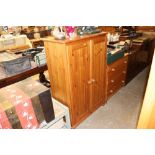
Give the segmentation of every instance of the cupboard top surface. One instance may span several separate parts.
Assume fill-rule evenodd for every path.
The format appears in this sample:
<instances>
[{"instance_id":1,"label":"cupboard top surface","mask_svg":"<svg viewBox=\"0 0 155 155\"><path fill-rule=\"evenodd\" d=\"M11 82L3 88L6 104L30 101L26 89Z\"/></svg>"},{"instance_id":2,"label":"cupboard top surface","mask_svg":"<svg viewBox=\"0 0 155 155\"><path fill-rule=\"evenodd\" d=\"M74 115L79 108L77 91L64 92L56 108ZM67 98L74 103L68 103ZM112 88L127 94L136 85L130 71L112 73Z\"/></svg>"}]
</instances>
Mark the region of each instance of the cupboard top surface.
<instances>
[{"instance_id":1,"label":"cupboard top surface","mask_svg":"<svg viewBox=\"0 0 155 155\"><path fill-rule=\"evenodd\" d=\"M102 33L90 34L92 35L77 36L76 38L72 39L58 40L57 41L54 37L50 36L45 38L43 38L40 40L51 42L64 44L73 42L81 40L88 39L99 36L105 35L108 33L104 32L100 32Z\"/></svg>"}]
</instances>

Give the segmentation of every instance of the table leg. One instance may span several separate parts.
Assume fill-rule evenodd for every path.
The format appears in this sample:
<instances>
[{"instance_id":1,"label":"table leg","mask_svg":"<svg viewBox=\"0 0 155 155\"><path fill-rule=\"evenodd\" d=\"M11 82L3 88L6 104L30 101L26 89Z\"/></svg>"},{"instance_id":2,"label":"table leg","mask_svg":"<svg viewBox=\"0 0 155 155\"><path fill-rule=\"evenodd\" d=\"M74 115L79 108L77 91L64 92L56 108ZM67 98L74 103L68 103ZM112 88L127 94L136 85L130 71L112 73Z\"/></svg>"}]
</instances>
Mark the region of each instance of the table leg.
<instances>
[{"instance_id":1,"label":"table leg","mask_svg":"<svg viewBox=\"0 0 155 155\"><path fill-rule=\"evenodd\" d=\"M50 87L50 81L47 80L44 74L44 72L41 72L39 75L39 81L45 85L45 86Z\"/></svg>"}]
</instances>

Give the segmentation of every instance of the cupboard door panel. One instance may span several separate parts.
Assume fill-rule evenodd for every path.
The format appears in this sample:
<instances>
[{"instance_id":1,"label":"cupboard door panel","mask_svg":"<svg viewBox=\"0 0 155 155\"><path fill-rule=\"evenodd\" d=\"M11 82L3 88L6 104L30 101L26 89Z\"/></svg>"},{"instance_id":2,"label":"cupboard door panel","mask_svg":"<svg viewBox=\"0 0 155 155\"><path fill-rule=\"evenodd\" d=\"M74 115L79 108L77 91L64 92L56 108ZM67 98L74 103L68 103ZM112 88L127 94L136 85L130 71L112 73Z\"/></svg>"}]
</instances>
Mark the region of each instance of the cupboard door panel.
<instances>
[{"instance_id":1,"label":"cupboard door panel","mask_svg":"<svg viewBox=\"0 0 155 155\"><path fill-rule=\"evenodd\" d=\"M52 95L54 98L67 105L67 93L66 82L67 78L65 66L66 66L65 59L65 49L64 45L54 44L50 42L45 42L46 56L48 68L49 76L51 85L51 89Z\"/></svg>"},{"instance_id":2,"label":"cupboard door panel","mask_svg":"<svg viewBox=\"0 0 155 155\"><path fill-rule=\"evenodd\" d=\"M73 122L77 122L83 118L88 114L89 110L89 86L87 83L89 79L89 67L90 69L89 60L89 42L81 42L73 44L69 46L68 45L68 49L69 63L70 73L71 89L73 106L72 108L73 116L74 114Z\"/></svg>"},{"instance_id":3,"label":"cupboard door panel","mask_svg":"<svg viewBox=\"0 0 155 155\"><path fill-rule=\"evenodd\" d=\"M105 69L106 61L105 54L106 46L104 38L99 38L92 40L92 44L91 61L91 77L93 84L92 82L92 86L91 101L90 110L93 111L97 108L104 103L105 99L105 89L106 91L105 84L105 78L106 74Z\"/></svg>"}]
</instances>

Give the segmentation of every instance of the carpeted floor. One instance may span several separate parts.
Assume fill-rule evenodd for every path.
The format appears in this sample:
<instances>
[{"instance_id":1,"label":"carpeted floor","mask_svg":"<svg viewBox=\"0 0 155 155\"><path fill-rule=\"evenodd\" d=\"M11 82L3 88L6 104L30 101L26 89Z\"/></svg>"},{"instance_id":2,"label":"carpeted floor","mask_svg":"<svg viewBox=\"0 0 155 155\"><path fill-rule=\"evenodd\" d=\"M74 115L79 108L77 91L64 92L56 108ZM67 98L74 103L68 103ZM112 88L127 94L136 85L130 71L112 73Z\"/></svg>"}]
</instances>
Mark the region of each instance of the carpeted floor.
<instances>
[{"instance_id":1,"label":"carpeted floor","mask_svg":"<svg viewBox=\"0 0 155 155\"><path fill-rule=\"evenodd\" d=\"M147 78L149 73L149 68L147 68L140 73L129 83L124 87L118 91L115 95L110 98L106 104L98 109L90 116L77 127L79 129L104 129L108 128L113 129L119 129L136 128L139 115L142 104L143 99L147 82Z\"/></svg>"}]
</instances>

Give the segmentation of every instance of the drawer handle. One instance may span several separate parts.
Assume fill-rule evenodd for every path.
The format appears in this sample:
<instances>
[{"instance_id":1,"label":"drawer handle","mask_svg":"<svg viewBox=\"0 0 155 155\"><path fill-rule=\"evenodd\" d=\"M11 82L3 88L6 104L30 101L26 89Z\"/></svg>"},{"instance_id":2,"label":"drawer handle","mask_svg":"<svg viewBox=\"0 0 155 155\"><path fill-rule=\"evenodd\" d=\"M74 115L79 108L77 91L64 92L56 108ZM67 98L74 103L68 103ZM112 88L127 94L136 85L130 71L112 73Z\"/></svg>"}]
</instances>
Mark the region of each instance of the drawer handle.
<instances>
[{"instance_id":1,"label":"drawer handle","mask_svg":"<svg viewBox=\"0 0 155 155\"><path fill-rule=\"evenodd\" d=\"M111 83L114 83L116 81L112 80L111 79Z\"/></svg>"},{"instance_id":2,"label":"drawer handle","mask_svg":"<svg viewBox=\"0 0 155 155\"><path fill-rule=\"evenodd\" d=\"M110 69L113 71L115 71L115 68Z\"/></svg>"},{"instance_id":3,"label":"drawer handle","mask_svg":"<svg viewBox=\"0 0 155 155\"><path fill-rule=\"evenodd\" d=\"M122 83L125 83L124 79L123 81L122 79Z\"/></svg>"},{"instance_id":4,"label":"drawer handle","mask_svg":"<svg viewBox=\"0 0 155 155\"><path fill-rule=\"evenodd\" d=\"M113 90L110 90L110 93L113 93Z\"/></svg>"},{"instance_id":5,"label":"drawer handle","mask_svg":"<svg viewBox=\"0 0 155 155\"><path fill-rule=\"evenodd\" d=\"M127 72L125 71L121 72L125 74Z\"/></svg>"},{"instance_id":6,"label":"drawer handle","mask_svg":"<svg viewBox=\"0 0 155 155\"><path fill-rule=\"evenodd\" d=\"M86 46L86 43L83 43L83 46Z\"/></svg>"},{"instance_id":7,"label":"drawer handle","mask_svg":"<svg viewBox=\"0 0 155 155\"><path fill-rule=\"evenodd\" d=\"M124 61L125 65L127 62L128 61Z\"/></svg>"}]
</instances>

